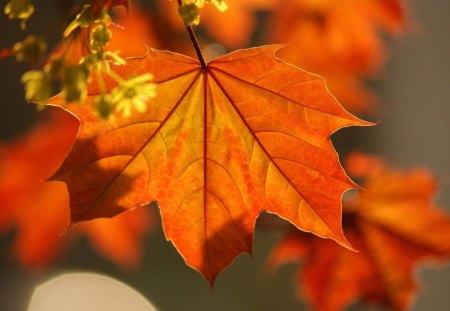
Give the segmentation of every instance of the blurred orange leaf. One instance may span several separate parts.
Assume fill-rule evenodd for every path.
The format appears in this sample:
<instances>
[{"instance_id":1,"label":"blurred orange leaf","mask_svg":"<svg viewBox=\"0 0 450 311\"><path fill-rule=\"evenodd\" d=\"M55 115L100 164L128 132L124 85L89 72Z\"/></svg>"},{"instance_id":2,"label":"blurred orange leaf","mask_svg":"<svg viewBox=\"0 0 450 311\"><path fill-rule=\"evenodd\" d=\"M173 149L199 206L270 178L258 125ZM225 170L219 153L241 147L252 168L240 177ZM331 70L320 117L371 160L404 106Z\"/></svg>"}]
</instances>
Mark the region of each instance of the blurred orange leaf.
<instances>
[{"instance_id":1,"label":"blurred orange leaf","mask_svg":"<svg viewBox=\"0 0 450 311\"><path fill-rule=\"evenodd\" d=\"M54 260L59 252L64 239L63 234L66 230L70 220L69 203L69 198L65 184L61 182L50 181L41 184L33 191L21 194L20 205L15 206L12 222L16 232L16 237L13 247L13 252L18 261L23 265L38 268L44 267Z\"/></svg>"},{"instance_id":2,"label":"blurred orange leaf","mask_svg":"<svg viewBox=\"0 0 450 311\"><path fill-rule=\"evenodd\" d=\"M40 121L29 132L8 144L0 146L0 232L12 228L16 231L16 236L13 246L14 255L21 264L33 267L44 267L55 259L64 245L74 236L82 234L86 235L95 249L109 259L124 267L134 267L140 263L143 239L152 228L152 217L148 208L140 208L120 215L112 219L100 219L85 223L70 230L65 234L70 221L69 198L66 185L62 182L54 181L40 182L53 175L69 152L75 140L79 127L79 121L69 113L57 107L48 106L40 115Z\"/></svg>"},{"instance_id":3,"label":"blurred orange leaf","mask_svg":"<svg viewBox=\"0 0 450 311\"><path fill-rule=\"evenodd\" d=\"M48 107L41 115L41 121L27 134L8 144L0 146L0 229L5 230L12 227L17 229L17 237L14 248L19 260L24 264L39 266L46 264L54 255L62 235L69 223L69 199L65 185L60 182L41 182L53 175L69 152L72 146L78 131L78 121L70 114L56 107Z\"/></svg>"},{"instance_id":4,"label":"blurred orange leaf","mask_svg":"<svg viewBox=\"0 0 450 311\"><path fill-rule=\"evenodd\" d=\"M151 17L142 10L132 5L126 14L120 14L119 12L114 20L114 24L110 28L112 35L111 41L109 43L105 48L111 51L120 51L120 57L141 56L147 52L147 46L154 47L158 45L157 39L150 21Z\"/></svg>"},{"instance_id":5,"label":"blurred orange leaf","mask_svg":"<svg viewBox=\"0 0 450 311\"><path fill-rule=\"evenodd\" d=\"M373 158L365 158L359 155L351 160L351 166L356 166L356 171L362 173L366 166L366 179L365 190L354 196L344 208L343 218L344 230L350 242L360 252L356 253L338 246L334 243L305 234L295 233L288 235L273 251L268 263L272 268L288 261L304 260L304 263L298 274L299 295L307 299L314 310L327 311L342 310L352 302L358 299L370 304L382 305L394 310L405 310L411 303L417 288L414 278L414 269L419 262L426 260L448 260L450 256L450 217L435 207L433 201L436 190L435 180L428 171L417 169L404 172L385 168L380 170L380 162ZM377 163L377 166L368 166L369 163Z\"/></svg>"},{"instance_id":6,"label":"blurred orange leaf","mask_svg":"<svg viewBox=\"0 0 450 311\"><path fill-rule=\"evenodd\" d=\"M273 13L269 28L271 33L269 41L290 43L281 56L290 62L308 70L324 76L331 90L348 109L358 113L370 111L377 101L364 86L359 79L376 75L384 64L386 56L385 47L381 31L397 34L404 30L409 24L405 5L402 0L368 0L364 1L354 0L331 1L327 0L310 0L304 1L288 0Z\"/></svg>"},{"instance_id":7,"label":"blurred orange leaf","mask_svg":"<svg viewBox=\"0 0 450 311\"><path fill-rule=\"evenodd\" d=\"M158 96L147 103L147 112L143 114L136 113L127 119L119 114L108 120L99 121L92 107L92 97L99 92L95 80L89 87L89 97L83 105L66 105L60 97L53 100L53 104L64 106L80 118L81 127L77 142L68 158L53 178L67 183L70 195L73 222L111 216L151 201L157 201L160 206L165 234L173 243L189 265L201 272L210 283L240 252L250 252L253 239L253 230L256 218L261 211L266 210L290 221L303 230L334 239L344 245L349 246L342 234L340 221L342 193L353 185L342 169L329 139L331 133L344 126L368 124L346 112L327 91L322 78L303 71L276 58L274 54L279 46L268 46L235 52L219 58L202 68L197 60L171 52L152 50L143 58L129 59L126 65L113 68L123 78L151 71L157 84ZM107 88L114 88L115 82L105 77Z\"/></svg>"},{"instance_id":8,"label":"blurred orange leaf","mask_svg":"<svg viewBox=\"0 0 450 311\"><path fill-rule=\"evenodd\" d=\"M273 8L278 1L274 0L249 0L245 1L237 0L227 0L228 8L226 12L221 12L211 6L205 6L201 13L201 23L212 37L220 43L230 49L233 49L245 47L249 45L251 37L256 26L257 20L256 12Z\"/></svg>"},{"instance_id":9,"label":"blurred orange leaf","mask_svg":"<svg viewBox=\"0 0 450 311\"><path fill-rule=\"evenodd\" d=\"M125 268L134 268L140 265L142 257L141 255L145 238L153 228L153 219L152 215L147 207L141 207L121 214L109 219L97 219L87 222L83 222L73 228L77 232L86 235L94 249L101 254L118 265Z\"/></svg>"},{"instance_id":10,"label":"blurred orange leaf","mask_svg":"<svg viewBox=\"0 0 450 311\"><path fill-rule=\"evenodd\" d=\"M405 16L405 9L399 0L369 0L365 1L351 0L343 0L338 2L327 0L313 0L303 1L289 0L281 10L274 13L272 24L273 40L292 43L293 49L286 49L284 55L296 63L304 64L309 68L339 72L359 74L372 74L378 70L383 62L385 54L383 41L379 34L380 28L390 31L403 29L407 23Z\"/></svg>"}]
</instances>

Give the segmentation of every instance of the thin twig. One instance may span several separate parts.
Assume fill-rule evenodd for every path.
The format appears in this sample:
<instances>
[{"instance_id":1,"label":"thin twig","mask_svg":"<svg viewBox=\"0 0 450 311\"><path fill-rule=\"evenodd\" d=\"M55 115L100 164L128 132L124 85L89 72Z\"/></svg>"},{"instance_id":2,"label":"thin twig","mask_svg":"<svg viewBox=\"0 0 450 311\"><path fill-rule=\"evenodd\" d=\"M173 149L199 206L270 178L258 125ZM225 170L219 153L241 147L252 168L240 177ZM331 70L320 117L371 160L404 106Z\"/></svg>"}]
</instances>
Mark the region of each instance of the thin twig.
<instances>
[{"instance_id":1,"label":"thin twig","mask_svg":"<svg viewBox=\"0 0 450 311\"><path fill-rule=\"evenodd\" d=\"M196 52L197 56L202 68L205 69L207 68L207 65L203 57L201 50L194 32L192 27L186 24L185 25L186 29L192 43ZM182 5L181 0L178 0L178 5L180 6Z\"/></svg>"}]
</instances>

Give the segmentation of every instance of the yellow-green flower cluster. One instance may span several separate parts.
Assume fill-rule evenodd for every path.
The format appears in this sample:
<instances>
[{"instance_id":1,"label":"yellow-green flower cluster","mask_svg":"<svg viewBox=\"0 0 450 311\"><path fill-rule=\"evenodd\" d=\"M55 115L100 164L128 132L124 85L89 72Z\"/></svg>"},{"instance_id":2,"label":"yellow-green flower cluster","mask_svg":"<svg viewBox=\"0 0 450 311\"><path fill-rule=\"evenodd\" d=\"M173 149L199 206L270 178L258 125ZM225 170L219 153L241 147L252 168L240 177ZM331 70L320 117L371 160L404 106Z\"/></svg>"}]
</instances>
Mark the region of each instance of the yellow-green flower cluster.
<instances>
[{"instance_id":1,"label":"yellow-green flower cluster","mask_svg":"<svg viewBox=\"0 0 450 311\"><path fill-rule=\"evenodd\" d=\"M71 24L67 28L64 36L68 36L78 28L89 28L89 45L90 53L81 60L80 64L96 70L101 94L94 98L93 103L98 115L102 118L107 118L114 112L120 113L125 117L129 117L134 109L139 112L146 112L146 101L150 98L156 96L155 85L151 82L152 78L152 74L145 74L127 79L124 79L113 72L110 66L110 63L122 65L126 62L119 56L117 52L104 51L112 36L111 31L107 28L111 23L111 19L106 10L102 9L96 14L90 5L85 5L82 10ZM107 93L103 78L103 73L115 79L118 85ZM79 92L83 89L81 87L73 93L84 97L85 93ZM88 79L89 75L81 77L77 80ZM76 85L74 80L70 85ZM66 93L66 101L67 97L68 93Z\"/></svg>"},{"instance_id":2,"label":"yellow-green flower cluster","mask_svg":"<svg viewBox=\"0 0 450 311\"><path fill-rule=\"evenodd\" d=\"M178 12L180 16L183 20L185 24L189 26L192 25L198 25L200 21L199 9L200 9L206 4L211 4L215 6L219 11L224 12L228 7L224 0L182 0Z\"/></svg>"},{"instance_id":3,"label":"yellow-green flower cluster","mask_svg":"<svg viewBox=\"0 0 450 311\"><path fill-rule=\"evenodd\" d=\"M94 71L101 93L93 99L93 105L98 115L102 118L108 118L114 111L128 118L133 111L146 112L148 98L156 96L155 86L151 81L153 76L149 73L124 79L114 72L110 64L122 65L126 63L117 52L104 51L110 41L112 34L108 27L112 23L107 8L99 8L95 10L87 3L63 32L66 41L74 40L79 35L86 35L87 51L78 64L68 63L66 59L70 44L66 44L66 49L60 54L54 55L42 70L33 70L25 73L21 79L25 87L26 100L43 103L55 94L55 82L59 82L62 93L67 103L83 103L87 96L87 88ZM43 39L33 36L29 36L24 40L15 44L13 50L18 61L37 62L45 53L47 46ZM19 5L30 1L22 0L12 0L8 8L8 14L25 17L24 13L20 15L23 10ZM107 90L104 80L105 75L110 76L118 84L114 88Z\"/></svg>"}]
</instances>

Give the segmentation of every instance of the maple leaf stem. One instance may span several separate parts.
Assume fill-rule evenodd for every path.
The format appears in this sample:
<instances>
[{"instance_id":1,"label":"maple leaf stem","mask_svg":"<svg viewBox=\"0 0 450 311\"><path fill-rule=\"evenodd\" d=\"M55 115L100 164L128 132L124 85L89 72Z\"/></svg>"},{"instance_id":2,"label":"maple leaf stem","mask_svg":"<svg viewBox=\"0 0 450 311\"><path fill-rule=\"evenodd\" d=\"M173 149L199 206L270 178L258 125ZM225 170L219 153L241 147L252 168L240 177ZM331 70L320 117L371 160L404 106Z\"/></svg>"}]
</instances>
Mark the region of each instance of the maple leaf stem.
<instances>
[{"instance_id":1,"label":"maple leaf stem","mask_svg":"<svg viewBox=\"0 0 450 311\"><path fill-rule=\"evenodd\" d=\"M205 69L207 68L207 65L203 57L201 50L194 32L192 27L186 24L185 25L186 29L194 48L196 52L197 56L202 68ZM177 0L179 6L181 6L182 5L181 0Z\"/></svg>"},{"instance_id":2,"label":"maple leaf stem","mask_svg":"<svg viewBox=\"0 0 450 311\"><path fill-rule=\"evenodd\" d=\"M194 32L191 26L187 26L186 24L186 28L190 38L195 50L200 63L202 68L205 69L207 68L207 65L204 59L199 45Z\"/></svg>"}]
</instances>

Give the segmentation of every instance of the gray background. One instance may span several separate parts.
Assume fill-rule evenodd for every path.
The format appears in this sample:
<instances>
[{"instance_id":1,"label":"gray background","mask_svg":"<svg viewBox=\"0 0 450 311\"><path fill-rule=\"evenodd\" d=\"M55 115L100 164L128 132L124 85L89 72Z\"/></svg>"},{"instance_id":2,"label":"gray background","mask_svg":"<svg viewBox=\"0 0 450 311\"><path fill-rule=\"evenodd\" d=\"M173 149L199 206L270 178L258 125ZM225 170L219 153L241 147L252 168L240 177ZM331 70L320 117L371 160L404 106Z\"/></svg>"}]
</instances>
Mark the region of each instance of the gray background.
<instances>
[{"instance_id":1,"label":"gray background","mask_svg":"<svg viewBox=\"0 0 450 311\"><path fill-rule=\"evenodd\" d=\"M412 13L415 18L418 32L391 42L390 57L381 80L374 85L383 101L383 108L379 116L380 125L373 128L346 129L336 134L333 139L340 151L345 152L350 144L354 147L385 156L391 163L400 167L425 166L437 173L441 188L438 203L450 210L450 59L450 2L446 0L412 1ZM78 241L55 266L45 271L33 272L21 269L10 260L8 253L8 244L14 234L0 237L0 311L25 311L33 287L38 283L63 271L96 271L116 278L134 287L154 303L160 310L303 310L303 304L293 298L293 279L295 266L285 266L276 275L268 276L262 272L262 264L270 248L276 241L278 234L257 229L253 257L242 255L219 277L212 291L199 274L184 265L182 259L164 238L157 223L156 233L148 237L142 269L134 272L123 272L94 253L84 240ZM33 109L24 103L19 78L26 67L11 60L2 60L0 64L0 139L5 139L16 133L24 130L30 125L34 115ZM424 268L417 273L422 282L422 289L412 310L420 311L450 310L450 267L438 270ZM33 19L30 23L30 29L37 33L46 29L45 25L54 20L61 12L56 4L71 1L35 1L46 14L45 20ZM15 26L1 16L0 21L0 47L22 36ZM351 310L368 310L358 305Z\"/></svg>"}]
</instances>

